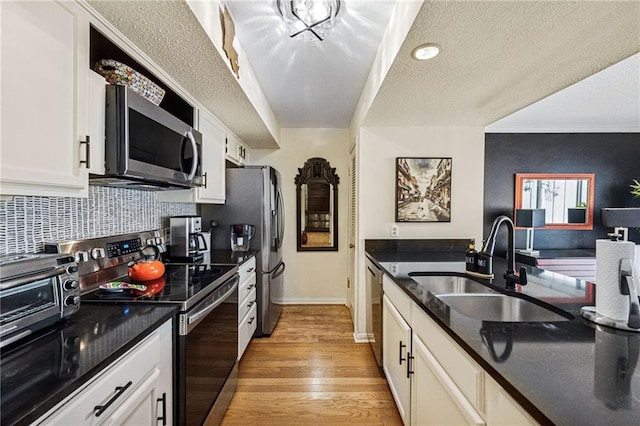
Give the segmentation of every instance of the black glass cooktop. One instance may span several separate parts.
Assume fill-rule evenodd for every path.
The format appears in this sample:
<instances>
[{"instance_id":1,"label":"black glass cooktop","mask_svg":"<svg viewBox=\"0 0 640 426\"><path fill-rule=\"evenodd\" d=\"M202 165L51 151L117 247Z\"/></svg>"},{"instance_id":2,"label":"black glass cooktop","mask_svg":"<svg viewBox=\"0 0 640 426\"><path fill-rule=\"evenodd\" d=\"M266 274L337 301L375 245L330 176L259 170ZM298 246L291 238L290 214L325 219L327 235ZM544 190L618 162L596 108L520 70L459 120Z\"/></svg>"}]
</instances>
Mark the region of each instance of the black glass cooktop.
<instances>
[{"instance_id":1,"label":"black glass cooktop","mask_svg":"<svg viewBox=\"0 0 640 426\"><path fill-rule=\"evenodd\" d=\"M117 302L178 303L183 304L183 309L187 309L233 276L237 271L237 265L187 264L165 264L165 273L163 277L151 281L139 282L132 281L127 277L117 280L135 284L142 284L147 288L143 290L109 290L97 289L82 296L81 303L102 302Z\"/></svg>"}]
</instances>

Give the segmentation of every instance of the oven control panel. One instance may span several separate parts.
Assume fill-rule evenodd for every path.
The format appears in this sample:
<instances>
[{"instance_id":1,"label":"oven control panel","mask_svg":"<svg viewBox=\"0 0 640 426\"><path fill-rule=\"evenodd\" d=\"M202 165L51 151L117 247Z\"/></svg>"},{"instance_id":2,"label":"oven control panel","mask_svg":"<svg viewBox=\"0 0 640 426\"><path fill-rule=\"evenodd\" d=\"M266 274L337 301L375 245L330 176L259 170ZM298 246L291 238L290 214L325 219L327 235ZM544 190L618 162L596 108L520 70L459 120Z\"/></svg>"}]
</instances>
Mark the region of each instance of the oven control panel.
<instances>
[{"instance_id":1,"label":"oven control panel","mask_svg":"<svg viewBox=\"0 0 640 426\"><path fill-rule=\"evenodd\" d=\"M142 243L140 238L133 239L115 242L109 243L106 244L107 254L109 258L117 257L133 253L139 251L143 248Z\"/></svg>"}]
</instances>

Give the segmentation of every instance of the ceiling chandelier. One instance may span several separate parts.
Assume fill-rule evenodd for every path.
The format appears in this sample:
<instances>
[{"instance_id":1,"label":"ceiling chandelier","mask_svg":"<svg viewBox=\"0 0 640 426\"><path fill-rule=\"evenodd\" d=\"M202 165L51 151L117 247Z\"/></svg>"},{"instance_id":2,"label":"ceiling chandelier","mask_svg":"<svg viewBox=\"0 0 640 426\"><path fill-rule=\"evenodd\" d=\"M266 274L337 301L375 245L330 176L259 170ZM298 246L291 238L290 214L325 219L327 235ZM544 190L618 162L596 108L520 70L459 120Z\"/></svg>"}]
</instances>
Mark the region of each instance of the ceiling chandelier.
<instances>
[{"instance_id":1,"label":"ceiling chandelier","mask_svg":"<svg viewBox=\"0 0 640 426\"><path fill-rule=\"evenodd\" d=\"M289 36L293 38L297 37L304 40L321 41L328 35L334 24L334 20L340 9L340 0L277 0L277 6L280 13L288 28Z\"/></svg>"}]
</instances>

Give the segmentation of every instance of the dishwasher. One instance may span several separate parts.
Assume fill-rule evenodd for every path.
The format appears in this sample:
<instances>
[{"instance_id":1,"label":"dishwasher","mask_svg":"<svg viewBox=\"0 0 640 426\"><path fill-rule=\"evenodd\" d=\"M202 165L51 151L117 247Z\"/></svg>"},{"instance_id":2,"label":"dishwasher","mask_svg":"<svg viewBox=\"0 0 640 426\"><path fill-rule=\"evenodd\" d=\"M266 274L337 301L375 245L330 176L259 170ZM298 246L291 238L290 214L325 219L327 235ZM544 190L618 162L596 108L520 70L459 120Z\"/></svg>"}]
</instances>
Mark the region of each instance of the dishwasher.
<instances>
[{"instance_id":1,"label":"dishwasher","mask_svg":"<svg viewBox=\"0 0 640 426\"><path fill-rule=\"evenodd\" d=\"M367 320L366 322L368 339L377 362L378 366L382 367L382 317L383 277L383 271L367 256L365 261L366 269L367 314Z\"/></svg>"}]
</instances>

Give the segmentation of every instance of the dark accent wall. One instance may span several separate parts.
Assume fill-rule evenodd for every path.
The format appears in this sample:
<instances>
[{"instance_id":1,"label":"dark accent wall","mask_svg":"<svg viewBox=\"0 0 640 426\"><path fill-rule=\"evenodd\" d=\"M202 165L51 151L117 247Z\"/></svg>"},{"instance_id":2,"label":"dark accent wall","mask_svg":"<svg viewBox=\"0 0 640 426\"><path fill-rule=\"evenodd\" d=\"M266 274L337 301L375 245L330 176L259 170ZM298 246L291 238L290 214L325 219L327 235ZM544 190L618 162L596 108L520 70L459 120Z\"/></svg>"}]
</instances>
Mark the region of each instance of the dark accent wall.
<instances>
[{"instance_id":1,"label":"dark accent wall","mask_svg":"<svg viewBox=\"0 0 640 426\"><path fill-rule=\"evenodd\" d=\"M601 207L640 207L640 199L634 199L629 190L634 179L640 180L640 133L582 134L485 134L484 219L484 237L488 235L493 220L501 213L513 218L515 197L514 190L516 173L595 173L594 229L590 231L535 230L534 249L560 249L595 248L595 240L606 236L613 229L601 227L600 212ZM520 248L526 245L525 230L516 232L516 247ZM496 250L506 250L506 234L498 239ZM640 231L630 230L629 239L640 244Z\"/></svg>"}]
</instances>

